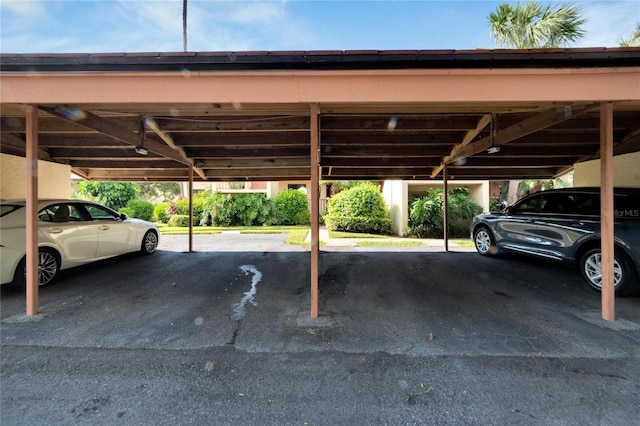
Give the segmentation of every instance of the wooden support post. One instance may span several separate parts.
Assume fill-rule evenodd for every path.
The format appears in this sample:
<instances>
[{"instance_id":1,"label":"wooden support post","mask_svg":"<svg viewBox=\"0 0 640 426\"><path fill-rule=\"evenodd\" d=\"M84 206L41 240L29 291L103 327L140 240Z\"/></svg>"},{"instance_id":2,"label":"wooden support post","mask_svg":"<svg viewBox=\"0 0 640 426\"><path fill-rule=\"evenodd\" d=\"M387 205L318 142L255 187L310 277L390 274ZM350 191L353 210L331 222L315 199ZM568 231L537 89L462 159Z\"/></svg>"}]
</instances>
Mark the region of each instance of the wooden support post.
<instances>
[{"instance_id":1,"label":"wooden support post","mask_svg":"<svg viewBox=\"0 0 640 426\"><path fill-rule=\"evenodd\" d=\"M311 258L311 304L310 313L311 318L318 318L318 309L319 253L319 154L319 109L317 104L310 104L310 168L311 186L310 190L311 196Z\"/></svg>"},{"instance_id":2,"label":"wooden support post","mask_svg":"<svg viewBox=\"0 0 640 426\"><path fill-rule=\"evenodd\" d=\"M443 170L443 205L444 209L443 214L443 221L444 219L443 228L444 250L447 253L449 248L448 241L448 176L447 165L448 164L444 163Z\"/></svg>"},{"instance_id":3,"label":"wooden support post","mask_svg":"<svg viewBox=\"0 0 640 426\"><path fill-rule=\"evenodd\" d=\"M193 252L193 178L194 168L191 164L189 167L189 253Z\"/></svg>"},{"instance_id":4,"label":"wooden support post","mask_svg":"<svg viewBox=\"0 0 640 426\"><path fill-rule=\"evenodd\" d=\"M614 223L615 213L614 209L613 140L613 107L612 103L601 104L600 113L600 150L601 172L601 267L602 277L601 281L602 287L601 291L602 305L602 318L607 321L615 321L614 263Z\"/></svg>"},{"instance_id":5,"label":"wooden support post","mask_svg":"<svg viewBox=\"0 0 640 426\"><path fill-rule=\"evenodd\" d=\"M38 220L37 222L38 202L38 110L36 106L30 105L26 107L26 157L27 175L26 208L26 314L29 316L36 315L39 311L39 274L38 267L39 263L38 246Z\"/></svg>"}]
</instances>

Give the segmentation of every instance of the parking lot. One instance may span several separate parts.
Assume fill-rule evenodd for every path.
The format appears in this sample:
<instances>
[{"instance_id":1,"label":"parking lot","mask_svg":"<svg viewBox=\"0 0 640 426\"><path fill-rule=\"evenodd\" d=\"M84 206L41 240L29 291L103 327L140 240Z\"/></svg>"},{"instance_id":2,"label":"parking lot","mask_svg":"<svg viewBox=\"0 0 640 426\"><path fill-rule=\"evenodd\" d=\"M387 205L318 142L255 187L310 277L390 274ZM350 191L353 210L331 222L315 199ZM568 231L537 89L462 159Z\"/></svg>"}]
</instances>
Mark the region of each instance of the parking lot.
<instances>
[{"instance_id":1,"label":"parking lot","mask_svg":"<svg viewBox=\"0 0 640 426\"><path fill-rule=\"evenodd\" d=\"M195 253L188 253L186 236L164 237L158 253L148 257L128 256L60 273L59 282L40 291L41 314L26 318L23 294L3 288L1 298L1 424L436 424L635 424L640 415L640 297L616 299L617 322L609 323L600 320L600 296L583 284L576 270L525 258L485 258L464 247L445 254L439 247L358 248L322 247L320 258L320 319L309 319L309 285L310 263L308 247L284 245L285 235L224 235L194 236Z\"/></svg>"}]
</instances>

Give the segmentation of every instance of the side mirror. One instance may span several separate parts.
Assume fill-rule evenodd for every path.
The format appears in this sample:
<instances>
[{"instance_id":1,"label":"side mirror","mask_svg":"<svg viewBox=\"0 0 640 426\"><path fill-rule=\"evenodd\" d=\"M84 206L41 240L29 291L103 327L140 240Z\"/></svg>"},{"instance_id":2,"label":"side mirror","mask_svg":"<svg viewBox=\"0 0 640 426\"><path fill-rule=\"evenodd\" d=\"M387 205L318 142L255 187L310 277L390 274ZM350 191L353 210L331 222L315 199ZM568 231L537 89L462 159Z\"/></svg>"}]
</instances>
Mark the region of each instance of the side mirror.
<instances>
[{"instance_id":1,"label":"side mirror","mask_svg":"<svg viewBox=\"0 0 640 426\"><path fill-rule=\"evenodd\" d=\"M127 219L127 215L123 213L120 214L120 219L123 221Z\"/></svg>"}]
</instances>

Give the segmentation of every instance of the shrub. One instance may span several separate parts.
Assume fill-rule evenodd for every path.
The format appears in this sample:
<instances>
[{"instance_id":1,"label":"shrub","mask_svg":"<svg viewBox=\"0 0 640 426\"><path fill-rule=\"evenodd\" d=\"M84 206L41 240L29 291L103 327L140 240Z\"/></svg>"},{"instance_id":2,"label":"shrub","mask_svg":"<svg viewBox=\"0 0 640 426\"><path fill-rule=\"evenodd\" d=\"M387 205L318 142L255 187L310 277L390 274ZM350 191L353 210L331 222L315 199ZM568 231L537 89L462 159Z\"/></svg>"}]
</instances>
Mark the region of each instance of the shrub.
<instances>
[{"instance_id":1,"label":"shrub","mask_svg":"<svg viewBox=\"0 0 640 426\"><path fill-rule=\"evenodd\" d=\"M171 203L167 202L165 203L161 203L154 206L152 220L158 222L167 223L169 219L168 213L167 212L170 204Z\"/></svg>"},{"instance_id":2,"label":"shrub","mask_svg":"<svg viewBox=\"0 0 640 426\"><path fill-rule=\"evenodd\" d=\"M203 211L202 218L203 222L209 225L224 226L229 226L231 225L234 213L234 206L232 198L230 195L226 195L219 192L215 192L208 196L203 202Z\"/></svg>"},{"instance_id":3,"label":"shrub","mask_svg":"<svg viewBox=\"0 0 640 426\"><path fill-rule=\"evenodd\" d=\"M135 217L134 214L134 210L130 208L126 207L123 207L117 210L119 211L117 212L125 214L128 217Z\"/></svg>"},{"instance_id":4,"label":"shrub","mask_svg":"<svg viewBox=\"0 0 640 426\"><path fill-rule=\"evenodd\" d=\"M416 198L410 203L409 224L408 234L423 238L443 238L444 210L444 195L442 189L430 189L425 197ZM482 212L482 208L471 199L467 188L457 188L449 191L448 225L450 238L463 238L469 236L468 224L470 219Z\"/></svg>"},{"instance_id":5,"label":"shrub","mask_svg":"<svg viewBox=\"0 0 640 426\"><path fill-rule=\"evenodd\" d=\"M271 214L271 205L265 194L261 193L253 193L249 194L241 194L232 198L235 204L235 215L233 220L234 224L246 226L262 225L269 221Z\"/></svg>"},{"instance_id":6,"label":"shrub","mask_svg":"<svg viewBox=\"0 0 640 426\"><path fill-rule=\"evenodd\" d=\"M188 227L189 225L189 216L187 215L182 215L176 214L172 216L171 217L168 222L168 226L175 227Z\"/></svg>"},{"instance_id":7,"label":"shrub","mask_svg":"<svg viewBox=\"0 0 640 426\"><path fill-rule=\"evenodd\" d=\"M383 234L391 234L391 219L387 208L378 186L371 183L363 183L334 195L328 200L325 218L326 225L329 230Z\"/></svg>"},{"instance_id":8,"label":"shrub","mask_svg":"<svg viewBox=\"0 0 640 426\"><path fill-rule=\"evenodd\" d=\"M227 195L216 192L202 199L201 207L202 215L202 222L209 224L213 224L217 226L249 226L262 225L268 222L271 216L271 205L265 194L261 193L240 194L235 196Z\"/></svg>"},{"instance_id":9,"label":"shrub","mask_svg":"<svg viewBox=\"0 0 640 426\"><path fill-rule=\"evenodd\" d=\"M273 223L277 225L305 225L310 223L310 217L308 200L305 194L299 190L295 189L288 189L277 194L272 200L273 206Z\"/></svg>"},{"instance_id":10,"label":"shrub","mask_svg":"<svg viewBox=\"0 0 640 426\"><path fill-rule=\"evenodd\" d=\"M193 198L193 218L195 224L200 224L202 218L203 208L204 201L203 196L195 195ZM175 208L176 214L189 216L189 198L183 198L178 199L175 203Z\"/></svg>"},{"instance_id":11,"label":"shrub","mask_svg":"<svg viewBox=\"0 0 640 426\"><path fill-rule=\"evenodd\" d=\"M150 202L138 199L128 201L125 208L119 210L124 213L128 216L148 221L150 221L153 215L154 207L152 203Z\"/></svg>"}]
</instances>

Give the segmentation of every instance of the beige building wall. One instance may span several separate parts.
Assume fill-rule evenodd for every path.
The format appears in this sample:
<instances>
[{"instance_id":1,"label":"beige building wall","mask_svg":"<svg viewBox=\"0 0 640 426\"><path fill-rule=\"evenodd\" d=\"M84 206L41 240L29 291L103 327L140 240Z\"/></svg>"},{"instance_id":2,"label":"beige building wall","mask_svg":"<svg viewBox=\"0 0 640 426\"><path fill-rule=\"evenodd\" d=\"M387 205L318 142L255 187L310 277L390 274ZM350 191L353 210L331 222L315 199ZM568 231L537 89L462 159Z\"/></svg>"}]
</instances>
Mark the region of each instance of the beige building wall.
<instances>
[{"instance_id":1,"label":"beige building wall","mask_svg":"<svg viewBox=\"0 0 640 426\"><path fill-rule=\"evenodd\" d=\"M71 194L71 166L59 164L40 160L38 163L38 196L40 199L49 198L70 198ZM22 199L26 198L27 178L26 160L24 158L5 154L0 154L0 199Z\"/></svg>"},{"instance_id":2,"label":"beige building wall","mask_svg":"<svg viewBox=\"0 0 640 426\"><path fill-rule=\"evenodd\" d=\"M640 152L638 152L614 157L614 186L640 188ZM584 162L574 164L574 186L579 187L594 186L599 188L601 179L600 170L600 160L595 160Z\"/></svg>"},{"instance_id":3,"label":"beige building wall","mask_svg":"<svg viewBox=\"0 0 640 426\"><path fill-rule=\"evenodd\" d=\"M390 212L392 223L392 232L397 235L404 235L408 227L409 207L408 203L410 194L425 192L431 188L443 188L443 181L409 181L389 180L385 182L382 192ZM485 212L489 211L490 200L489 181L450 181L448 184L450 190L457 187L467 187L470 191L470 197L478 204L482 207Z\"/></svg>"}]
</instances>

